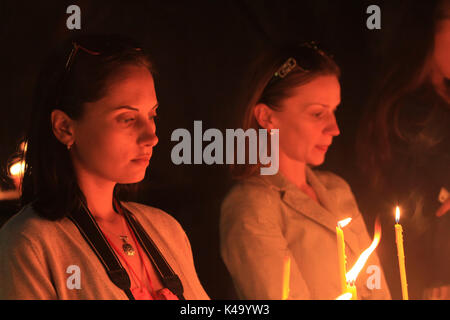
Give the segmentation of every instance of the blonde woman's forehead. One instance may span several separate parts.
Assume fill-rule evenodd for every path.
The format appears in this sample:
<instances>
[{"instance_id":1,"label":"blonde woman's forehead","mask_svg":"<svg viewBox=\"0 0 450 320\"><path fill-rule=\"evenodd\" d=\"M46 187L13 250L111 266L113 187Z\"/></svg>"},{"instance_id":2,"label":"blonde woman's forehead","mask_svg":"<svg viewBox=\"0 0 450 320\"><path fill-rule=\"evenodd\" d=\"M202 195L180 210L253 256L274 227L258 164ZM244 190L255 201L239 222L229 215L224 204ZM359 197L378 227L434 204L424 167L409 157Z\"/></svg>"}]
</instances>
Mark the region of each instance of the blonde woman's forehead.
<instances>
[{"instance_id":1,"label":"blonde woman's forehead","mask_svg":"<svg viewBox=\"0 0 450 320\"><path fill-rule=\"evenodd\" d=\"M293 89L289 98L285 99L283 104L290 103L301 105L305 105L318 104L331 107L335 107L341 103L341 91L339 82L336 76L320 76L305 84Z\"/></svg>"}]
</instances>

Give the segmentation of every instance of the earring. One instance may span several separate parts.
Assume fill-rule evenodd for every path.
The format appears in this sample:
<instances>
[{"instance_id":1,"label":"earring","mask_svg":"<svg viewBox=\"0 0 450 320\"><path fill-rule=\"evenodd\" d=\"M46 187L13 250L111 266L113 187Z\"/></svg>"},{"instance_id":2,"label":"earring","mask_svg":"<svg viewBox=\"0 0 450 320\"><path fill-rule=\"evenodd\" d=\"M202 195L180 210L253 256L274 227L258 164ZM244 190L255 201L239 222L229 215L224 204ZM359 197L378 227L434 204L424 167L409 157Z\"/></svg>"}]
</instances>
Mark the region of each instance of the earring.
<instances>
[{"instance_id":1,"label":"earring","mask_svg":"<svg viewBox=\"0 0 450 320\"><path fill-rule=\"evenodd\" d=\"M68 151L69 150L70 150L72 146L73 145L69 143L69 144L66 145Z\"/></svg>"}]
</instances>

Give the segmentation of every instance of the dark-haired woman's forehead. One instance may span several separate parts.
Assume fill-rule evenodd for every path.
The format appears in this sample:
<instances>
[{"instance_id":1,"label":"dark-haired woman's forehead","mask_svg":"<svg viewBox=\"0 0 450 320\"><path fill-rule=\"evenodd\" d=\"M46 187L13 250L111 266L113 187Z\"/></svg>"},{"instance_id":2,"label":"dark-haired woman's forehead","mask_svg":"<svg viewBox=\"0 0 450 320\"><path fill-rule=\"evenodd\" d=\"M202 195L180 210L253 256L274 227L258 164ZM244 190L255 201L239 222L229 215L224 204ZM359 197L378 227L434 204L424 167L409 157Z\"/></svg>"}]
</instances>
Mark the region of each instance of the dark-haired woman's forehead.
<instances>
[{"instance_id":1,"label":"dark-haired woman's forehead","mask_svg":"<svg viewBox=\"0 0 450 320\"><path fill-rule=\"evenodd\" d=\"M122 106L129 106L143 112L150 112L158 104L155 90L153 77L147 68L136 66L130 66L119 69L118 71L108 82L104 93L104 97L99 100L106 109L105 111L116 109Z\"/></svg>"}]
</instances>

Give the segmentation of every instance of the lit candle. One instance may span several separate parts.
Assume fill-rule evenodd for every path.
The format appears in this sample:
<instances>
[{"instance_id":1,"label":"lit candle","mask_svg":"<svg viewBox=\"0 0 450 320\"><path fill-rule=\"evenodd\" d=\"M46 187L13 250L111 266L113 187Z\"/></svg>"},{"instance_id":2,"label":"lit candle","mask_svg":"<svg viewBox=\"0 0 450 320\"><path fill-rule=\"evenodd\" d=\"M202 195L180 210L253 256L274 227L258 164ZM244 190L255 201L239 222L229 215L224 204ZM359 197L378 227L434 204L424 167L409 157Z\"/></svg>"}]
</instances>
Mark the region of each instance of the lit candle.
<instances>
[{"instance_id":1,"label":"lit candle","mask_svg":"<svg viewBox=\"0 0 450 320\"><path fill-rule=\"evenodd\" d=\"M378 218L375 223L375 229L373 241L369 247L361 253L355 264L350 270L350 271L346 273L347 285L346 291L352 294L352 300L357 300L356 281L359 274L374 251L377 247L380 241L381 235L381 225Z\"/></svg>"},{"instance_id":2,"label":"lit candle","mask_svg":"<svg viewBox=\"0 0 450 320\"><path fill-rule=\"evenodd\" d=\"M403 234L402 236L403 231L402 227L399 223L400 214L400 210L398 206L396 208L395 221L396 219L395 230L396 240L400 274L402 293L403 300L408 300L408 295L407 282L405 264L405 259L403 243Z\"/></svg>"},{"instance_id":3,"label":"lit candle","mask_svg":"<svg viewBox=\"0 0 450 320\"><path fill-rule=\"evenodd\" d=\"M283 281L282 296L282 300L287 300L289 295L290 285L290 265L291 263L290 256L286 255L284 259L283 268Z\"/></svg>"},{"instance_id":4,"label":"lit candle","mask_svg":"<svg viewBox=\"0 0 450 320\"><path fill-rule=\"evenodd\" d=\"M338 254L339 274L341 286L341 290L343 294L347 291L346 270L346 262L345 247L344 236L342 228L348 224L352 219L353 218L346 218L346 219L339 221L336 228L337 244Z\"/></svg>"},{"instance_id":5,"label":"lit candle","mask_svg":"<svg viewBox=\"0 0 450 320\"><path fill-rule=\"evenodd\" d=\"M354 282L352 282L347 284L346 292L351 294L351 300L358 300L357 296L357 292L356 287Z\"/></svg>"}]
</instances>

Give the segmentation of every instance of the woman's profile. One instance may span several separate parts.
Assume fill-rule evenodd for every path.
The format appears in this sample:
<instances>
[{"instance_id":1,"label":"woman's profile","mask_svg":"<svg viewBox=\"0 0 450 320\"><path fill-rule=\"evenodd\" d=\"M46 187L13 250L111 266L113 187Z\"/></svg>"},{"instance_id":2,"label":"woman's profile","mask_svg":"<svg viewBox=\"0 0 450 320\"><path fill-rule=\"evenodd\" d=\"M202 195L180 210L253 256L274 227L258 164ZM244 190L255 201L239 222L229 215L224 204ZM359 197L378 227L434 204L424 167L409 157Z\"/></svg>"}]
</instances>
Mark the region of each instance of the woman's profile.
<instances>
[{"instance_id":1,"label":"woman's profile","mask_svg":"<svg viewBox=\"0 0 450 320\"><path fill-rule=\"evenodd\" d=\"M120 196L127 188L130 192L144 177L154 148L158 141L155 124L158 102L154 86L154 66L143 48L127 37L115 35L82 35L74 38L49 58L38 79L29 131L25 140L27 144L25 156L26 166L21 188L23 209L5 224L0 231L0 299L209 299L197 277L188 238L176 220L161 210L138 203L122 201Z\"/></svg>"},{"instance_id":2,"label":"woman's profile","mask_svg":"<svg viewBox=\"0 0 450 320\"><path fill-rule=\"evenodd\" d=\"M349 270L358 257L372 243L349 186L343 179L333 173L313 169L324 162L327 151L334 139L340 132L336 121L335 112L341 102L339 77L341 72L334 60L314 43L306 43L297 47L276 51L267 51L259 61L244 104L245 114L242 128L266 129L270 134L279 132L279 172L274 175L260 175L258 168L263 164L235 166L232 172L237 181L222 203L221 218L221 251L223 259L231 275L239 297L246 299L282 299L282 277L285 258L289 257L291 262L289 299L334 299L342 294L337 251L336 228L338 221L352 217L352 222L344 229ZM377 257L373 254L366 266L378 266L380 287L374 289L367 285L368 274L363 270L357 280L358 299L380 299L391 298L379 265Z\"/></svg>"}]
</instances>

